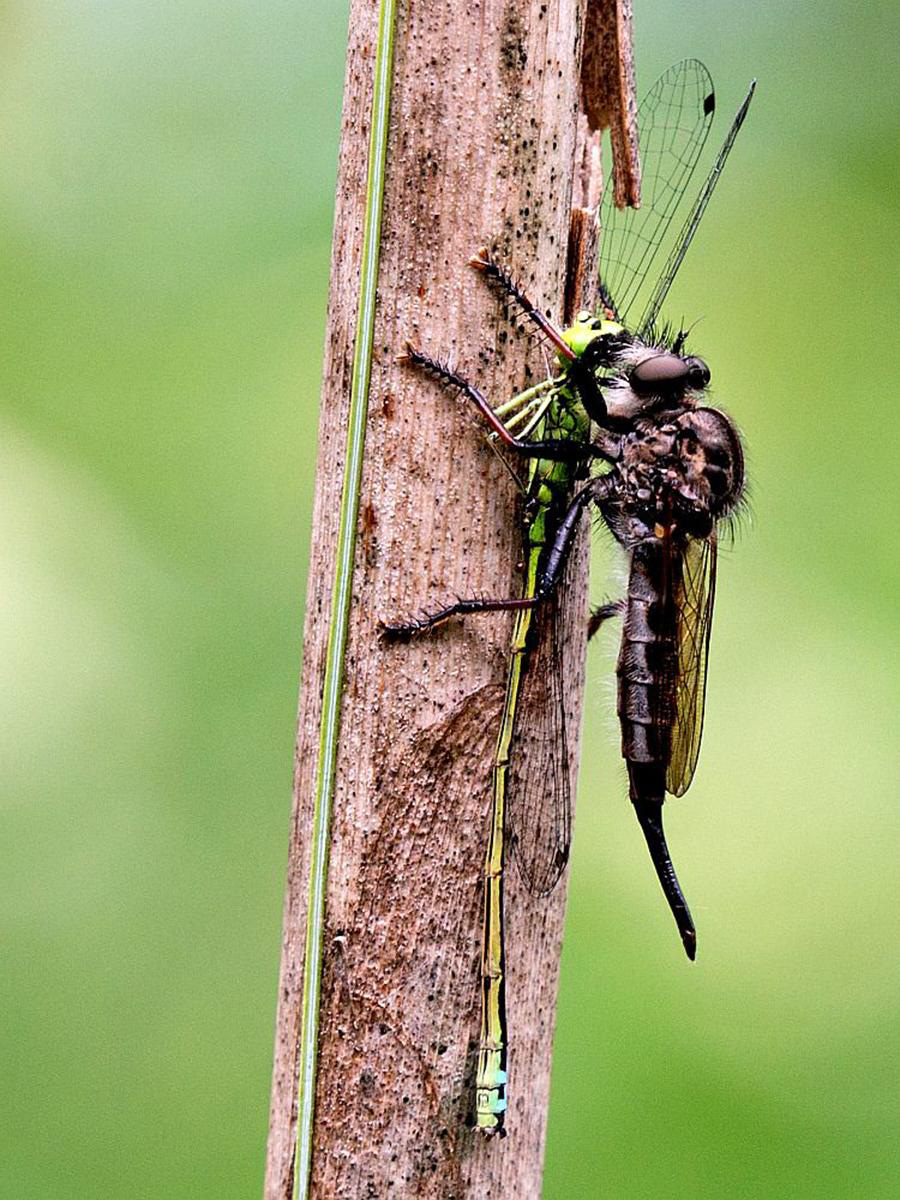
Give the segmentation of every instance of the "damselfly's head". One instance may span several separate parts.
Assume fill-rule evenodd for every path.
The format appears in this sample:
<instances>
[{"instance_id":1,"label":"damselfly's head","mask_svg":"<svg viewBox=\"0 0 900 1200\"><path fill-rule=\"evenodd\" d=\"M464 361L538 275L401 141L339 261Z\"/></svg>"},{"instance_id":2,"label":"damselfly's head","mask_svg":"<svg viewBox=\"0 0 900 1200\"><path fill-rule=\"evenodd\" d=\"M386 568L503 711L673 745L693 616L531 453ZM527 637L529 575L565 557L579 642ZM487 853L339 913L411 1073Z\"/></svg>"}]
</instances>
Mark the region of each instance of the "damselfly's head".
<instances>
[{"instance_id":1,"label":"damselfly's head","mask_svg":"<svg viewBox=\"0 0 900 1200\"><path fill-rule=\"evenodd\" d=\"M563 331L562 337L578 359L584 360L591 366L600 369L609 369L616 360L624 342L629 337L621 324L603 315L597 315L587 310L578 313L572 325Z\"/></svg>"}]
</instances>

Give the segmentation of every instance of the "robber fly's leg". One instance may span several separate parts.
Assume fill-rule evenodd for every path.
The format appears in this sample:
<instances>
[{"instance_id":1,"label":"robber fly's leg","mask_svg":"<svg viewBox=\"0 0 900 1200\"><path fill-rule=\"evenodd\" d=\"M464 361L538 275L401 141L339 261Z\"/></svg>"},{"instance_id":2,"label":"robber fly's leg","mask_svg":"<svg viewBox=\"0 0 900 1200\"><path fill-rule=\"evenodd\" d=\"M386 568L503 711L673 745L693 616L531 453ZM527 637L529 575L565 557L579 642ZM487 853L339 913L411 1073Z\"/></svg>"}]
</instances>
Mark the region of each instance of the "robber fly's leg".
<instances>
[{"instance_id":1,"label":"robber fly's leg","mask_svg":"<svg viewBox=\"0 0 900 1200\"><path fill-rule=\"evenodd\" d=\"M425 614L407 623L381 625L382 633L386 638L396 640L432 629L453 617L480 613L537 608L551 597L563 575L567 559L572 547L580 516L589 502L598 500L605 488L606 480L602 477L589 482L576 494L558 528L553 542L550 547L533 596L496 599L479 598L461 599L432 614Z\"/></svg>"},{"instance_id":2,"label":"robber fly's leg","mask_svg":"<svg viewBox=\"0 0 900 1200\"><path fill-rule=\"evenodd\" d=\"M513 280L509 272L496 261L487 248L483 248L469 260L469 264L497 284L520 307L524 314L536 324L554 345L562 356L571 361L577 356L565 341L559 328L537 308Z\"/></svg>"},{"instance_id":3,"label":"robber fly's leg","mask_svg":"<svg viewBox=\"0 0 900 1200\"><path fill-rule=\"evenodd\" d=\"M527 441L516 438L496 415L482 392L447 364L433 358L408 343L404 359L428 372L449 386L457 388L473 402L492 430L507 447L526 457L546 459L565 462L577 462L600 455L590 443L569 440Z\"/></svg>"},{"instance_id":4,"label":"robber fly's leg","mask_svg":"<svg viewBox=\"0 0 900 1200\"><path fill-rule=\"evenodd\" d=\"M576 381L578 385L578 391L583 405L591 420L601 427L606 424L608 417L608 411L602 390L595 378L579 379L576 375Z\"/></svg>"},{"instance_id":5,"label":"robber fly's leg","mask_svg":"<svg viewBox=\"0 0 900 1200\"><path fill-rule=\"evenodd\" d=\"M625 606L624 599L600 605L592 609L588 624L588 640L592 639L606 621L622 614Z\"/></svg>"},{"instance_id":6,"label":"robber fly's leg","mask_svg":"<svg viewBox=\"0 0 900 1200\"><path fill-rule=\"evenodd\" d=\"M537 582L536 594L545 598L550 595L561 579L578 528L579 520L586 506L592 502L602 505L610 489L610 476L601 476L591 480L577 492L558 527L553 541L545 558L542 570Z\"/></svg>"}]
</instances>

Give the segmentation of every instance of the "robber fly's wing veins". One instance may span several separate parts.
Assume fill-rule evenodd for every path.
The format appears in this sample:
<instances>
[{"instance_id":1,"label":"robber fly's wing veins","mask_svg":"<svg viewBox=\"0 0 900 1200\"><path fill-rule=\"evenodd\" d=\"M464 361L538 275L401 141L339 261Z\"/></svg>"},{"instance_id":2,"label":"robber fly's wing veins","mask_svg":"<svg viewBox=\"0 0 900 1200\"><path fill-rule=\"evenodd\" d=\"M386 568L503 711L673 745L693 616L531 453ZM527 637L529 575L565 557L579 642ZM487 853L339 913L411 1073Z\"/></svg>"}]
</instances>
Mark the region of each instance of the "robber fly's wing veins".
<instances>
[{"instance_id":1,"label":"robber fly's wing veins","mask_svg":"<svg viewBox=\"0 0 900 1200\"><path fill-rule=\"evenodd\" d=\"M660 277L644 309L639 323L638 334L643 338L647 338L657 318L721 175L726 160L747 114L757 83L753 79L746 96L734 119L721 148L701 190L686 218L680 232L673 245Z\"/></svg>"},{"instance_id":2,"label":"robber fly's wing veins","mask_svg":"<svg viewBox=\"0 0 900 1200\"><path fill-rule=\"evenodd\" d=\"M616 209L613 188L605 188L601 210L600 278L601 294L624 323L640 310L638 302L663 241L707 139L714 113L715 99L711 77L703 64L696 60L684 60L666 71L643 100L638 111L638 130L641 165L641 207Z\"/></svg>"},{"instance_id":3,"label":"robber fly's wing veins","mask_svg":"<svg viewBox=\"0 0 900 1200\"><path fill-rule=\"evenodd\" d=\"M676 796L684 795L692 781L699 754L703 722L709 646L715 591L717 550L715 529L707 539L690 539L680 561L681 570L675 584L676 618L676 664L674 709L666 783L667 791Z\"/></svg>"},{"instance_id":4,"label":"robber fly's wing veins","mask_svg":"<svg viewBox=\"0 0 900 1200\"><path fill-rule=\"evenodd\" d=\"M527 889L537 895L546 895L556 886L568 859L571 836L571 766L563 684L565 668L558 625L558 604L555 596L536 611L532 628L533 643L525 657L515 724L510 746L507 798L507 831L512 854Z\"/></svg>"}]
</instances>

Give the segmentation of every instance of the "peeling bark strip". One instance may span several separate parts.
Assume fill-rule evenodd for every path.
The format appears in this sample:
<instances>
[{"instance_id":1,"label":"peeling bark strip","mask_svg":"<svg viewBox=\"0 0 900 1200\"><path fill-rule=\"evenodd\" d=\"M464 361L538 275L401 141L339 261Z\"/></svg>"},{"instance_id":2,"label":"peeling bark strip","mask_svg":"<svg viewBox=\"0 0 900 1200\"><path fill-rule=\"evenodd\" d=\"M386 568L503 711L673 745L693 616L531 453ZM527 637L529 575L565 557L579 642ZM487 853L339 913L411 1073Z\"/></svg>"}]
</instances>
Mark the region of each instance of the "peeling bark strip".
<instances>
[{"instance_id":1,"label":"peeling bark strip","mask_svg":"<svg viewBox=\"0 0 900 1200\"><path fill-rule=\"evenodd\" d=\"M615 173L615 201L617 206L640 206L640 169L636 123L636 105L632 43L632 0L604 0L598 3L589 2L582 65L583 105L592 131L609 128Z\"/></svg>"},{"instance_id":2,"label":"peeling bark strip","mask_svg":"<svg viewBox=\"0 0 900 1200\"><path fill-rule=\"evenodd\" d=\"M565 887L545 901L528 896L511 869L507 892L511 1102L506 1141L481 1139L468 1129L477 1029L480 887L490 801L490 765L505 679L509 616L481 617L401 647L381 644L376 625L461 593L516 591L520 551L516 494L470 410L394 359L407 338L457 363L498 403L523 386L529 364L538 378L544 374L542 354L513 332L490 290L465 263L487 241L531 294L559 314L565 293L570 220L578 231L582 299L568 285L571 304L588 302L593 215L572 216L573 177L585 154L577 142L586 0L540 5L518 0L475 0L471 6L414 5L406 1L398 15L374 356L332 822L311 1195L321 1197L535 1198L539 1196ZM343 116L306 622L265 1196L277 1200L291 1197L296 1114L297 1061L312 804L358 293L377 3L353 0ZM586 537L574 553L565 605L571 729L580 728L586 606Z\"/></svg>"}]
</instances>

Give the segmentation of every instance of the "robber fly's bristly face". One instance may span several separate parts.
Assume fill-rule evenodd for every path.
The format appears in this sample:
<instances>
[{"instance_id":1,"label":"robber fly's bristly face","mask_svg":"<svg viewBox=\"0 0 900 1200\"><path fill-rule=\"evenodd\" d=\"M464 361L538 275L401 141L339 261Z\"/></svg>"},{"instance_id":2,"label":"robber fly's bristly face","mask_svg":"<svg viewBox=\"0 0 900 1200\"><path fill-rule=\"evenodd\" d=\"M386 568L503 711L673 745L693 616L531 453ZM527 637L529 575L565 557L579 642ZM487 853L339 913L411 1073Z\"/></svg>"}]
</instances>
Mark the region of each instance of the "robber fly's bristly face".
<instances>
[{"instance_id":1,"label":"robber fly's bristly face","mask_svg":"<svg viewBox=\"0 0 900 1200\"><path fill-rule=\"evenodd\" d=\"M633 337L618 345L613 368L613 378L607 382L605 395L608 412L615 418L627 420L696 402L705 393L710 381L710 371L703 359L692 355L684 355L664 345L648 345Z\"/></svg>"}]
</instances>

